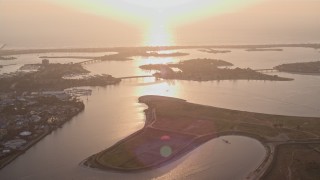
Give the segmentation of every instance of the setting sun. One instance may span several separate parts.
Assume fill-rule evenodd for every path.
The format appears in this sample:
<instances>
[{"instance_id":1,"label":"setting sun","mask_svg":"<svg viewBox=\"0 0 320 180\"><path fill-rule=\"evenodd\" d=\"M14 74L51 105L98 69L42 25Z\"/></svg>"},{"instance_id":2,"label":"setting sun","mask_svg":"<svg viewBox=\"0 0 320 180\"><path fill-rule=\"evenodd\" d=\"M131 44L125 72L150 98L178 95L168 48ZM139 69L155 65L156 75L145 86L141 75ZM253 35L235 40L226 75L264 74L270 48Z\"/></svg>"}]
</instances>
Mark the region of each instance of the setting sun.
<instances>
[{"instance_id":1,"label":"setting sun","mask_svg":"<svg viewBox=\"0 0 320 180\"><path fill-rule=\"evenodd\" d=\"M190 17L195 18L202 18L208 16L217 15L222 13L226 13L235 11L240 8L245 7L254 3L261 1L262 0L242 0L241 2L237 0L137 0L77 0L55 0L54 3L60 3L67 4L72 7L81 9L86 12L89 12L106 16L111 16L114 18L120 18L125 21L134 18L140 19L140 21L146 21L145 23L155 20L160 13L162 17L165 17L168 22L178 23L178 20L182 20L182 16L186 16L185 17L184 21L190 21Z\"/></svg>"},{"instance_id":2,"label":"setting sun","mask_svg":"<svg viewBox=\"0 0 320 180\"><path fill-rule=\"evenodd\" d=\"M320 0L0 0L0 180L7 180L107 180L151 180L237 180L320 179L320 34Z\"/></svg>"},{"instance_id":3,"label":"setting sun","mask_svg":"<svg viewBox=\"0 0 320 180\"><path fill-rule=\"evenodd\" d=\"M182 25L189 24L196 21L210 17L234 12L240 9L261 1L262 0L244 0L240 1L236 0L138 0L78 0L55 0L51 3L67 4L70 7L80 10L83 12L90 13L104 17L127 23L140 28L140 30L143 35L143 39L142 44L146 46L175 45L174 29L178 28Z\"/></svg>"}]
</instances>

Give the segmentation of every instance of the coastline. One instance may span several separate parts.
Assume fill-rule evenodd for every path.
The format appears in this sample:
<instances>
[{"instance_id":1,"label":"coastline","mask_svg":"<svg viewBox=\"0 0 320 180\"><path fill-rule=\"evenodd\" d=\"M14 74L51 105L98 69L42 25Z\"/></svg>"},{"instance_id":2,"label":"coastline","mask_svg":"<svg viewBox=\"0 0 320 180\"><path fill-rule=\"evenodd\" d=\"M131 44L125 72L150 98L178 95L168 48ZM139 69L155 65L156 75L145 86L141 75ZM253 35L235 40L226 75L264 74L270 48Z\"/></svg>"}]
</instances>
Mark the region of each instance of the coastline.
<instances>
[{"instance_id":1,"label":"coastline","mask_svg":"<svg viewBox=\"0 0 320 180\"><path fill-rule=\"evenodd\" d=\"M148 146L141 139L145 136L144 131L152 131L152 128L156 128L153 130L160 130L166 132L163 134L169 134L173 132L170 128L166 130L159 129L159 125L157 129L154 124L156 124L158 120L153 120L161 117L159 115L155 118L150 114L157 105L157 103L161 104L163 102L167 101L176 105L175 103L187 104L194 107L215 108L190 103L181 99L158 96L144 96L139 98L139 102L147 104L149 108L145 111L146 117L145 126L140 130L119 141L112 146L100 152L89 157L80 163L81 166L106 171L126 173L136 173L158 168L170 163L182 157L203 144L213 139L221 136L234 135L242 136L252 138L261 143L266 148L266 155L260 165L248 174L247 179L258 179L265 176L269 171L269 169L277 155L276 153L278 145L284 144L316 142L320 142L320 138L300 139L282 139L276 140L276 138L272 138L258 133L236 129L232 128L231 130L213 132L192 137L189 137L189 140L187 144L174 144L177 145L176 151L172 150L172 155L166 158L161 158L155 159L152 163L134 166L130 167L126 165L128 162L132 164L134 160L142 158L139 154L132 155L128 161L124 160L125 164L119 163L119 160L113 160L112 157L121 152L121 148L125 146L126 148L126 153L131 154L135 152L135 148L130 146L130 141L141 138L137 142L141 142L143 146ZM282 117L294 119L299 117L269 115L256 113L243 112L218 108L215 112L216 114L220 111L235 112L239 113L250 114L256 118L261 115L266 118L273 116L277 118ZM182 129L180 134L188 139L187 134L183 134ZM117 161L118 166L111 163ZM174 138L173 133L170 138ZM180 116L175 116L173 117L177 118ZM305 118L306 122L309 118ZM155 150L149 149L151 151ZM101 164L102 162L106 164Z\"/></svg>"},{"instance_id":2,"label":"coastline","mask_svg":"<svg viewBox=\"0 0 320 180\"><path fill-rule=\"evenodd\" d=\"M44 133L32 141L27 144L26 147L25 147L21 150L18 151L20 152L17 152L6 160L4 163L0 164L0 170L9 164L21 155L23 154L34 145L38 143L40 141L45 137L51 133L53 131L46 130Z\"/></svg>"},{"instance_id":3,"label":"coastline","mask_svg":"<svg viewBox=\"0 0 320 180\"><path fill-rule=\"evenodd\" d=\"M96 154L87 158L79 163L79 166L86 168L94 169L98 170L115 172L122 173L139 173L148 171L163 167L173 162L178 160L184 156L190 153L197 148L206 143L217 138L225 136L232 135L247 137L254 139L258 141L264 146L267 151L267 152L264 159L260 165L253 171L250 173L255 173L261 169L266 167L265 164L269 161L270 157L273 159L273 156L271 156L270 151L270 147L266 144L265 144L253 137L258 137L253 134L241 134L241 132L237 132L240 134L234 134L234 132L224 132L222 133L215 133L207 135L207 136L196 139L183 148L181 151L174 154L169 158L156 164L154 164L137 169L120 169L116 167L109 167L107 168L101 165L97 167L93 167L91 166L94 165L88 162L92 158L96 158L94 157L99 155L97 154ZM130 138L131 138L137 134L144 130L142 129L130 135L114 144L114 145L110 147L111 148L125 142ZM109 149L109 148L100 152L101 153L102 153ZM250 179L257 179L255 178L251 178L252 175L250 175ZM96 164L93 166L97 166L97 164Z\"/></svg>"},{"instance_id":4,"label":"coastline","mask_svg":"<svg viewBox=\"0 0 320 180\"><path fill-rule=\"evenodd\" d=\"M60 52L63 53L65 52L70 53L87 52L85 53L107 52L121 52L131 50L139 50L156 51L165 50L188 49L197 49L202 48L206 49L210 48L217 49L241 49L264 48L275 48L298 47L320 49L320 44L318 43L298 43L296 44L260 44L253 45L255 44L248 45L242 44L244 45L210 45L188 46L162 46L146 47L148 46L142 47L117 47L95 48L53 48L41 49L37 48L33 49L18 49L0 50L0 56L18 55L22 54L26 54L49 53L56 53Z\"/></svg>"},{"instance_id":5,"label":"coastline","mask_svg":"<svg viewBox=\"0 0 320 180\"><path fill-rule=\"evenodd\" d=\"M54 129L45 129L45 131L39 136L35 139L28 143L21 149L20 149L12 155L9 156L8 159L4 160L4 162L0 164L0 170L7 166L8 165L21 155L25 153L25 152L36 144L54 131L58 129L58 128L62 128L63 125L67 122L71 121L71 120L82 112L83 112L85 108L83 106L83 109L82 109L78 112L72 116L70 117L65 121L56 126L56 128Z\"/></svg>"}]
</instances>

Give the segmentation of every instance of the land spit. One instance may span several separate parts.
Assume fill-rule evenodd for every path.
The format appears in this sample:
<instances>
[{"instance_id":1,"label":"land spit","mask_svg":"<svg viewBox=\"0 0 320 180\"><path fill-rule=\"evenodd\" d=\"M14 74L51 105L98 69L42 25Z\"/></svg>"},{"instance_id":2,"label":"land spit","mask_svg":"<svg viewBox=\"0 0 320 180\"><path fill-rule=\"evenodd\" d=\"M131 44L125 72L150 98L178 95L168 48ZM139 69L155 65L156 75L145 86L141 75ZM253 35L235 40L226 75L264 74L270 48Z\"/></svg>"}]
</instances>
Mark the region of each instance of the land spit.
<instances>
[{"instance_id":1,"label":"land spit","mask_svg":"<svg viewBox=\"0 0 320 180\"><path fill-rule=\"evenodd\" d=\"M86 159L81 164L87 167L110 171L129 172L138 172L157 168L178 159L204 143L216 137L226 135L239 135L252 137L260 141L265 147L268 152L265 159L257 169L248 175L248 179L259 179L271 170L267 168L273 163L278 145L287 144L320 143L320 131L316 128L320 128L320 118L316 117L300 117L273 115L232 110L194 104L181 99L158 96L143 96L139 98L139 102L147 104L149 109L145 110L146 118L146 122L143 128L105 150Z\"/></svg>"}]
</instances>

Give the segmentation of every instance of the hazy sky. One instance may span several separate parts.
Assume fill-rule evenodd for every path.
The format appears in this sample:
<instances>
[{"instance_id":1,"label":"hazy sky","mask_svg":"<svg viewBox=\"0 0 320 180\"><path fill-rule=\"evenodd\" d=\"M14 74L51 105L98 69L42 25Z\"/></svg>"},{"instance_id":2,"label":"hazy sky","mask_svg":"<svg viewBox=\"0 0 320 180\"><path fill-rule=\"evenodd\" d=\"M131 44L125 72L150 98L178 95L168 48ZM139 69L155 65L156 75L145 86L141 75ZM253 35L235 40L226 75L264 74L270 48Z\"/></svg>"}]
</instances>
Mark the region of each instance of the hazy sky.
<instances>
[{"instance_id":1,"label":"hazy sky","mask_svg":"<svg viewBox=\"0 0 320 180\"><path fill-rule=\"evenodd\" d=\"M320 0L314 0L0 0L0 43L7 43L9 47L57 47L72 46L77 47L96 46L130 46L149 45L157 41L161 44L195 45L206 44L238 44L320 42Z\"/></svg>"}]
</instances>

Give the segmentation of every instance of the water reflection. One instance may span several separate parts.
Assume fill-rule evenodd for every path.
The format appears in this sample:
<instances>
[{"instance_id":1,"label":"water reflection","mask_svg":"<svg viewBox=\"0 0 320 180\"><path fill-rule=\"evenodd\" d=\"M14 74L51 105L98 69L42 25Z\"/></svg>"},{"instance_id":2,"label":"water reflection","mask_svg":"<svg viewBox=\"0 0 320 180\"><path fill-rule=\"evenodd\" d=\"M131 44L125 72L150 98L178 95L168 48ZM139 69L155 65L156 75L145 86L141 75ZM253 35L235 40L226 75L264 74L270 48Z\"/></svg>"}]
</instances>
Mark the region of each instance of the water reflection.
<instances>
[{"instance_id":1,"label":"water reflection","mask_svg":"<svg viewBox=\"0 0 320 180\"><path fill-rule=\"evenodd\" d=\"M133 79L123 80L120 85L93 88L93 94L88 101L84 99L86 106L85 111L56 131L42 140L5 168L0 171L0 179L144 179L150 179L154 178L165 179L237 179L233 177L240 177L256 167L264 155L263 146L254 140L242 141L238 139L226 146L221 139L216 139L196 149L189 154L163 168L139 174L120 174L109 172L103 172L79 167L78 164L87 157L104 149L111 146L123 138L140 129L144 126L145 116L143 110L147 108L144 104L139 104L137 100L139 96L152 94L157 95L172 96L185 99L191 102L200 104L239 110L284 115L307 116L320 116L320 102L319 98L320 90L320 76L311 76L281 73L277 75L296 79L290 82L250 81L216 81L199 83L192 81L157 81L153 78ZM297 48L286 48L282 53L276 52L249 52L242 50L234 50L230 53L215 55L215 58L220 58L231 62L240 67L266 68L283 63L288 63L298 61L309 61L319 58L319 53L313 49ZM139 69L137 65L148 63L152 61L167 63L169 58L147 58L135 57L133 61L121 62L109 62L87 65L86 68L95 73L109 73L117 77L149 74ZM195 49L186 51L191 54L188 58L206 57L210 58L212 54L202 53ZM26 55L22 55L18 63L32 62L36 63L40 60ZM181 58L172 58L173 62ZM235 168L242 168L236 172ZM240 173L235 174L228 172Z\"/></svg>"},{"instance_id":2,"label":"water reflection","mask_svg":"<svg viewBox=\"0 0 320 180\"><path fill-rule=\"evenodd\" d=\"M156 15L153 22L150 26L149 29L145 35L145 39L143 44L146 46L171 46L175 45L174 41L173 34L170 29L167 21L168 20L163 17L163 12L159 11L160 12L156 12ZM135 66L138 67L147 64L164 64L176 62L178 61L177 58L171 57L160 58L158 57L135 57ZM174 50L169 50L171 51L159 51L156 53L163 54L168 54L178 52ZM141 72L142 71L138 68L136 70L136 74Z\"/></svg>"},{"instance_id":3,"label":"water reflection","mask_svg":"<svg viewBox=\"0 0 320 180\"><path fill-rule=\"evenodd\" d=\"M138 67L144 65L149 64L165 64L169 63L178 62L178 59L173 57L167 57L163 58L157 57L135 57L134 60L134 74L140 74L138 75L147 74L149 75L154 73L157 71L151 70L143 70Z\"/></svg>"},{"instance_id":4,"label":"water reflection","mask_svg":"<svg viewBox=\"0 0 320 180\"><path fill-rule=\"evenodd\" d=\"M147 86L139 86L139 87L135 89L135 93L137 96L141 96L141 94L148 95L158 95L175 97L179 97L180 95L181 90L180 87L175 85L175 81L154 81L154 83L152 83L152 80L150 80L149 85ZM149 86L150 84L154 84L151 86Z\"/></svg>"},{"instance_id":5,"label":"water reflection","mask_svg":"<svg viewBox=\"0 0 320 180\"><path fill-rule=\"evenodd\" d=\"M164 64L176 62L177 60L176 58L170 57L161 58L157 57L147 57L145 58L141 58L140 61L139 61L136 63L140 65L151 64Z\"/></svg>"}]
</instances>

